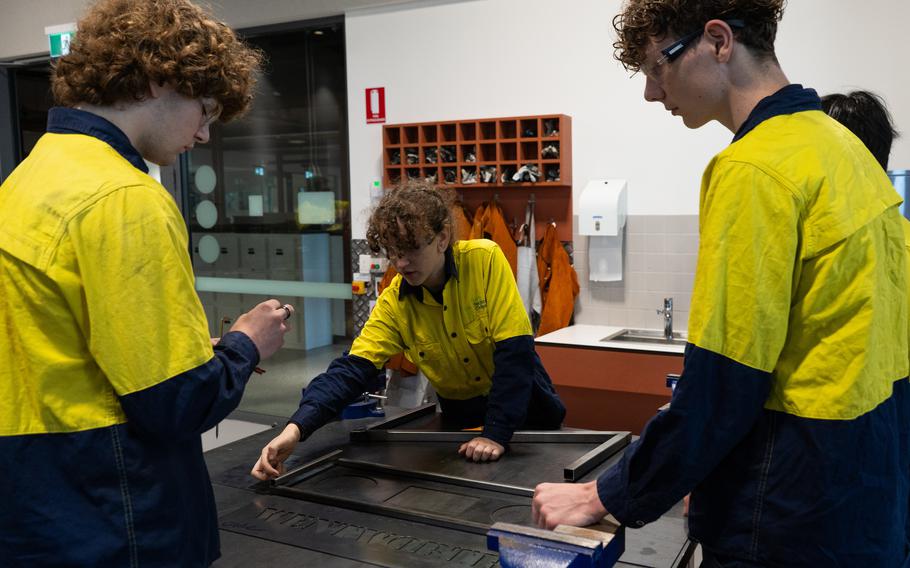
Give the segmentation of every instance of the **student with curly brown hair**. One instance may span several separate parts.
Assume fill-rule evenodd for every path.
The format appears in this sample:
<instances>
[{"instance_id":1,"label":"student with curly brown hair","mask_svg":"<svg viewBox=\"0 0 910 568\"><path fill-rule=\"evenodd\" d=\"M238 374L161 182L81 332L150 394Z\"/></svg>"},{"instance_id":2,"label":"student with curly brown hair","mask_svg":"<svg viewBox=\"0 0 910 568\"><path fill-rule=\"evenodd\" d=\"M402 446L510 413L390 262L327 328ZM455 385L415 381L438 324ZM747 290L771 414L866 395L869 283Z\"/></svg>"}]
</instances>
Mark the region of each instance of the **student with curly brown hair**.
<instances>
[{"instance_id":1,"label":"student with curly brown hair","mask_svg":"<svg viewBox=\"0 0 910 568\"><path fill-rule=\"evenodd\" d=\"M207 142L212 122L232 119L247 110L260 55L240 42L231 30L186 0L103 0L93 5L81 21L70 53L55 64L52 89L61 106L50 110L47 132L0 188L0 359L0 499L0 565L11 566L207 566L220 555L215 505L199 437L237 406L256 363L280 348L292 308L270 299L243 315L213 349L203 309L195 292L185 222L166 190L148 175L146 160L165 166L194 144Z\"/></svg>"},{"instance_id":2,"label":"student with curly brown hair","mask_svg":"<svg viewBox=\"0 0 910 568\"><path fill-rule=\"evenodd\" d=\"M684 367L669 408L655 416L617 464L590 484L541 484L531 507L538 525L587 524L609 512L632 528L655 520L691 491L688 534L703 545L707 567L783 566L802 567L906 566L910 560L908 514L910 499L910 387L908 363L908 275L899 197L878 163L860 141L824 113L817 92L789 82L775 56L774 39L784 0L630 0L615 20L617 57L627 68L645 74L645 99L662 105L691 129L716 120L734 133L733 141L708 164L701 184L700 241Z\"/></svg>"},{"instance_id":3,"label":"student with curly brown hair","mask_svg":"<svg viewBox=\"0 0 910 568\"><path fill-rule=\"evenodd\" d=\"M566 411L534 349L533 333L510 267L498 245L486 239L454 241L450 194L427 183L412 182L388 191L371 215L367 232L368 243L375 252L384 251L399 273L383 293L349 352L335 361L304 390L300 406L283 432L265 446L251 474L261 480L277 477L284 469L283 463L299 442L340 413L343 407L371 388L376 376L390 356L403 351L421 369L437 392L445 424L458 428L484 427L480 435L460 447L458 452L476 463L500 459L514 431L520 428L559 429Z\"/></svg>"}]
</instances>

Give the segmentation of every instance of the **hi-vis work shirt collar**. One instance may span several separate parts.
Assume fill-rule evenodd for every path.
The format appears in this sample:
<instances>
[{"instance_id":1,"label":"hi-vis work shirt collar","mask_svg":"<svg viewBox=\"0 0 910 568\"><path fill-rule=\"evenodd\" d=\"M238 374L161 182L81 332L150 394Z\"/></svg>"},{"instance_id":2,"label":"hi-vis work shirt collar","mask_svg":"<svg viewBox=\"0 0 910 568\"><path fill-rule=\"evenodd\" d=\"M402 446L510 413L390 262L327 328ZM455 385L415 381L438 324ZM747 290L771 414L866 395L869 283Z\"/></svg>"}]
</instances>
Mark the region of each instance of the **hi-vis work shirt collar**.
<instances>
[{"instance_id":1,"label":"hi-vis work shirt collar","mask_svg":"<svg viewBox=\"0 0 910 568\"><path fill-rule=\"evenodd\" d=\"M761 100L755 107L735 135L731 142L735 142L747 134L762 122L775 116L811 110L822 110L821 101L816 91L810 88L805 88L800 84L791 84L784 87L773 94Z\"/></svg>"},{"instance_id":2,"label":"hi-vis work shirt collar","mask_svg":"<svg viewBox=\"0 0 910 568\"><path fill-rule=\"evenodd\" d=\"M458 270L455 262L451 245L445 250L444 273L444 279L443 288L452 276L458 281ZM419 302L423 300L423 286L412 286L402 277L399 293L399 300L402 300L409 295L414 295Z\"/></svg>"},{"instance_id":3,"label":"hi-vis work shirt collar","mask_svg":"<svg viewBox=\"0 0 910 568\"><path fill-rule=\"evenodd\" d=\"M99 116L83 110L63 107L55 107L50 109L48 116L47 132L61 134L82 134L94 137L108 144L135 167L144 173L149 174L148 167L141 155L135 148L122 130L109 121Z\"/></svg>"}]
</instances>

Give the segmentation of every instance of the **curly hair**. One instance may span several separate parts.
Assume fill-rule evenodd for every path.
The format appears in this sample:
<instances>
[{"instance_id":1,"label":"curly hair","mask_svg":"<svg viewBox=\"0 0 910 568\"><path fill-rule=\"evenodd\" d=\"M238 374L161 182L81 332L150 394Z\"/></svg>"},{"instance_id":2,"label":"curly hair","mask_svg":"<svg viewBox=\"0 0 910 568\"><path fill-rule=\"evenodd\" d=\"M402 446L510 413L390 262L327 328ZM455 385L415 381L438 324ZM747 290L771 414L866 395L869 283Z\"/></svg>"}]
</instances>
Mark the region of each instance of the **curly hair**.
<instances>
[{"instance_id":1,"label":"curly hair","mask_svg":"<svg viewBox=\"0 0 910 568\"><path fill-rule=\"evenodd\" d=\"M713 19L742 19L746 25L742 28L734 28L734 37L759 57L775 60L774 44L778 23L782 17L786 0L629 0L621 13L614 17L613 23L618 39L613 45L615 51L614 56L627 70L638 71L646 59L646 51L652 38L659 40L668 36L681 37L697 30Z\"/></svg>"},{"instance_id":2,"label":"curly hair","mask_svg":"<svg viewBox=\"0 0 910 568\"><path fill-rule=\"evenodd\" d=\"M79 20L69 53L54 64L53 93L58 104L71 107L83 104L107 106L132 100L139 101L147 99L149 82L172 85L178 93L191 98L211 97L221 105L220 119L226 122L245 113L251 104L255 76L264 58L260 51L243 43L227 25L214 19L209 13L186 0L100 0Z\"/></svg>"},{"instance_id":3,"label":"curly hair","mask_svg":"<svg viewBox=\"0 0 910 568\"><path fill-rule=\"evenodd\" d=\"M432 183L425 181L413 180L405 182L388 190L370 215L366 236L369 247L375 253L384 252L391 258L418 249L440 232L446 227L453 227L453 219L451 209L454 198L453 191L435 187Z\"/></svg>"}]
</instances>

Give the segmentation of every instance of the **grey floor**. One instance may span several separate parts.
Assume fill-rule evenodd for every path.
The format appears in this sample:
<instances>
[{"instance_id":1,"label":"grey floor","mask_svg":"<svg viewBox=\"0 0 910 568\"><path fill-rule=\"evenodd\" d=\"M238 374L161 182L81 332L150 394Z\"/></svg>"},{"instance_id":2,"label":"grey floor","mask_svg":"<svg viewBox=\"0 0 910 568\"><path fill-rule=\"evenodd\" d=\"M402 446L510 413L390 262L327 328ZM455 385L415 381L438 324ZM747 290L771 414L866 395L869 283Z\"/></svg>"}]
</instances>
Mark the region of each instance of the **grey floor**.
<instances>
[{"instance_id":1,"label":"grey floor","mask_svg":"<svg viewBox=\"0 0 910 568\"><path fill-rule=\"evenodd\" d=\"M260 362L259 366L266 370L263 374L254 374L247 385L244 396L237 410L242 414L249 413L284 418L289 417L298 407L302 389L315 377L326 370L331 361L350 348L350 343L340 343L334 345L307 350L283 349L267 360Z\"/></svg>"},{"instance_id":2,"label":"grey floor","mask_svg":"<svg viewBox=\"0 0 910 568\"><path fill-rule=\"evenodd\" d=\"M234 419L225 419L214 428L207 431L202 434L202 445L204 453L208 451L238 440L255 434L270 428L271 425Z\"/></svg>"}]
</instances>

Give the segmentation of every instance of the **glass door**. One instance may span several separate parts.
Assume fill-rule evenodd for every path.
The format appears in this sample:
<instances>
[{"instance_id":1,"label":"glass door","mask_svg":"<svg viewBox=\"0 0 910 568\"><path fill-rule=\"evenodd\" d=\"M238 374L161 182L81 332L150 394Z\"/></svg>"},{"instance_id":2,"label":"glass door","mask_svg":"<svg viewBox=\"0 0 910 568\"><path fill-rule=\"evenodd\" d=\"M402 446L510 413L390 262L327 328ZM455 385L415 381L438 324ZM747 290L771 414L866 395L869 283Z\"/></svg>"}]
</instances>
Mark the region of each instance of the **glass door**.
<instances>
[{"instance_id":1,"label":"glass door","mask_svg":"<svg viewBox=\"0 0 910 568\"><path fill-rule=\"evenodd\" d=\"M211 141L186 154L174 179L189 229L197 286L214 338L226 331L237 316L267 298L275 297L296 307L283 349L263 365L268 374L251 380L239 410L259 414L286 416L296 409L301 388L351 345L350 193L348 174L347 94L343 18L244 31L247 41L265 51L266 65L258 81L252 109L244 118L225 125L217 124L211 129Z\"/></svg>"}]
</instances>

